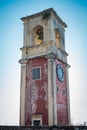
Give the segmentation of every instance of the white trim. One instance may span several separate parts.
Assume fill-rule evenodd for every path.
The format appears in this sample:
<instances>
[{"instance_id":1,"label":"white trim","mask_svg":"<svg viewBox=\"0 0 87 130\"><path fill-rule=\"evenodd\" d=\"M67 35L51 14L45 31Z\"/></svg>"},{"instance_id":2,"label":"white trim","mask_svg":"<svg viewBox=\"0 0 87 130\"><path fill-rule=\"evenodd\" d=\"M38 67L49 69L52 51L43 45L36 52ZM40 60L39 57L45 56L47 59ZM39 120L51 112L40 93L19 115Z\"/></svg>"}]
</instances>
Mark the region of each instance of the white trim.
<instances>
[{"instance_id":1,"label":"white trim","mask_svg":"<svg viewBox=\"0 0 87 130\"><path fill-rule=\"evenodd\" d=\"M52 59L48 59L48 125L53 125L53 95L52 88L53 82L52 77L53 75L52 70L53 64L52 66L53 62Z\"/></svg>"},{"instance_id":2,"label":"white trim","mask_svg":"<svg viewBox=\"0 0 87 130\"><path fill-rule=\"evenodd\" d=\"M26 77L25 79L26 75L26 64L23 66L21 66L21 82L20 95L20 124L21 126L25 125L25 95L26 97L25 92L26 80L25 81Z\"/></svg>"},{"instance_id":3,"label":"white trim","mask_svg":"<svg viewBox=\"0 0 87 130\"><path fill-rule=\"evenodd\" d=\"M53 115L54 117L53 116L54 121L54 123L53 121L54 125L57 125L58 120L57 117L57 104L56 91L56 67L55 60L53 60L53 73L52 71L53 75L53 97L54 95L53 100L54 100L53 103L54 107L53 105L54 109L53 108L54 112Z\"/></svg>"},{"instance_id":4,"label":"white trim","mask_svg":"<svg viewBox=\"0 0 87 130\"><path fill-rule=\"evenodd\" d=\"M67 102L68 114L68 125L72 124L71 123L71 119L70 110L70 99L69 86L69 78L68 69L66 67L66 83L67 87L66 90Z\"/></svg>"}]
</instances>

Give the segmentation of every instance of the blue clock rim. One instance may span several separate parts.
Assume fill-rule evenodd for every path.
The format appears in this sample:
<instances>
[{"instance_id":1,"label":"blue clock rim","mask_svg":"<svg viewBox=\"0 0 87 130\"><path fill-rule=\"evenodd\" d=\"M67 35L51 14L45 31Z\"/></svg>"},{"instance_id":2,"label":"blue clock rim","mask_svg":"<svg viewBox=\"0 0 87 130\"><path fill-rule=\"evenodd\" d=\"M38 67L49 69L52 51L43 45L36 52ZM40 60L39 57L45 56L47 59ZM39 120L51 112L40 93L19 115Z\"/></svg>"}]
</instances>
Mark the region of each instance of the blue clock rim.
<instances>
[{"instance_id":1,"label":"blue clock rim","mask_svg":"<svg viewBox=\"0 0 87 130\"><path fill-rule=\"evenodd\" d=\"M60 82L63 82L64 78L64 74L63 67L59 64L57 64L56 67L56 71L57 77ZM60 69L61 69L62 73L62 77L60 79L60 77L57 70Z\"/></svg>"}]
</instances>

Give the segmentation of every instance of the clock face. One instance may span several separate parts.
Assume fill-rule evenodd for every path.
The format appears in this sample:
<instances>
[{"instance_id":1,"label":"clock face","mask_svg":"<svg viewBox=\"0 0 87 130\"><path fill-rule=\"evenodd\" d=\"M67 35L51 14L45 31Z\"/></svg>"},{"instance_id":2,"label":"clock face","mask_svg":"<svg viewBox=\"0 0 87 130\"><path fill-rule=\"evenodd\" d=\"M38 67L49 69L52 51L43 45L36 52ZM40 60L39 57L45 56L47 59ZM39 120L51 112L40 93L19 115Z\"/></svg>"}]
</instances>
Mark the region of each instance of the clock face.
<instances>
[{"instance_id":1,"label":"clock face","mask_svg":"<svg viewBox=\"0 0 87 130\"><path fill-rule=\"evenodd\" d=\"M61 82L63 82L64 78L64 72L62 66L59 64L57 64L56 68L56 72L58 80Z\"/></svg>"}]
</instances>

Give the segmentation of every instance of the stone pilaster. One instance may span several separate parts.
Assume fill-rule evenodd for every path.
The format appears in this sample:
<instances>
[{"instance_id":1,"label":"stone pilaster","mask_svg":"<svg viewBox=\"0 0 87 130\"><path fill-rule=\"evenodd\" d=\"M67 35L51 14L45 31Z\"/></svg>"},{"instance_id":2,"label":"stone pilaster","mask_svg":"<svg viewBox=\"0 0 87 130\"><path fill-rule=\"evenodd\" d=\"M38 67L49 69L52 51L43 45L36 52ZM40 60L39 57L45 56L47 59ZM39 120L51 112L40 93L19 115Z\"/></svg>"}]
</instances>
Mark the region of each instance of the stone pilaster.
<instances>
[{"instance_id":1,"label":"stone pilaster","mask_svg":"<svg viewBox=\"0 0 87 130\"><path fill-rule=\"evenodd\" d=\"M68 116L68 125L72 124L71 123L71 121L70 116L71 118L70 111L70 101L69 88L69 79L68 72L68 68L66 68L66 77L67 89L67 108L68 114L67 112Z\"/></svg>"},{"instance_id":2,"label":"stone pilaster","mask_svg":"<svg viewBox=\"0 0 87 130\"><path fill-rule=\"evenodd\" d=\"M27 41L28 29L28 25L27 20L25 20L23 26L24 24L24 31L23 38L24 42L23 40L23 45L26 46L27 45Z\"/></svg>"},{"instance_id":3,"label":"stone pilaster","mask_svg":"<svg viewBox=\"0 0 87 130\"><path fill-rule=\"evenodd\" d=\"M57 93L56 84L56 70L55 59L53 62L53 92L54 96L53 94L54 102L53 106L54 104L54 125L57 125L57 102L56 91Z\"/></svg>"},{"instance_id":4,"label":"stone pilaster","mask_svg":"<svg viewBox=\"0 0 87 130\"><path fill-rule=\"evenodd\" d=\"M49 125L57 125L57 115L56 112L57 114L56 101L56 73L55 69L56 71L55 67L54 56L51 54L47 56L48 60L48 119Z\"/></svg>"},{"instance_id":5,"label":"stone pilaster","mask_svg":"<svg viewBox=\"0 0 87 130\"><path fill-rule=\"evenodd\" d=\"M26 63L27 62L21 64L21 88L20 92L21 90L20 95L20 124L21 126L25 125L25 94L26 80Z\"/></svg>"}]
</instances>

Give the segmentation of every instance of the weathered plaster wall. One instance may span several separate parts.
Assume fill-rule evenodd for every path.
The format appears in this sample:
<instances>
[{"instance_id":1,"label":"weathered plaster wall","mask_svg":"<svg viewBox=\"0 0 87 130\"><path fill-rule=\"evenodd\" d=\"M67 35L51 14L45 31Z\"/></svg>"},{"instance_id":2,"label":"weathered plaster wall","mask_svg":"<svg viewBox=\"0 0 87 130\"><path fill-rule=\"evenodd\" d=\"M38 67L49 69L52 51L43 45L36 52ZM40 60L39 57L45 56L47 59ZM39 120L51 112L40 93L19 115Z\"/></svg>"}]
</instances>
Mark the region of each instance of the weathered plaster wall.
<instances>
[{"instance_id":1,"label":"weathered plaster wall","mask_svg":"<svg viewBox=\"0 0 87 130\"><path fill-rule=\"evenodd\" d=\"M64 81L62 82L59 81L56 75L56 86L58 87L57 90L58 88L57 95L57 112L58 124L63 125L67 124L68 123L67 120L68 120L67 109L68 105L67 107L67 92L66 79L65 64L57 60L55 61L56 65L59 64L61 64L62 68L63 66L64 74Z\"/></svg>"},{"instance_id":2,"label":"weathered plaster wall","mask_svg":"<svg viewBox=\"0 0 87 130\"><path fill-rule=\"evenodd\" d=\"M31 123L32 118L31 120L33 114L42 114L42 124L47 125L48 123L48 107L47 103L48 105L47 100L48 97L47 92L48 94L47 89L48 84L47 77L48 77L47 74L47 60L44 58L36 58L28 60L26 68L26 92L25 96L26 94L25 108L26 106L25 111L25 117L26 125L31 125L32 121ZM39 80L32 80L32 68L34 68L35 67L41 67L41 79Z\"/></svg>"}]
</instances>

